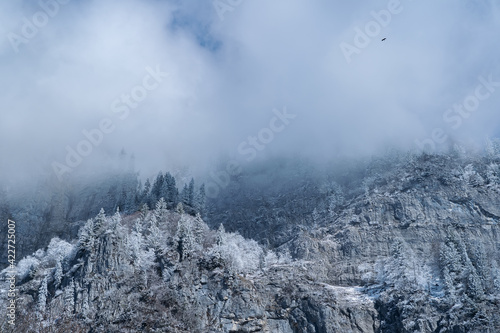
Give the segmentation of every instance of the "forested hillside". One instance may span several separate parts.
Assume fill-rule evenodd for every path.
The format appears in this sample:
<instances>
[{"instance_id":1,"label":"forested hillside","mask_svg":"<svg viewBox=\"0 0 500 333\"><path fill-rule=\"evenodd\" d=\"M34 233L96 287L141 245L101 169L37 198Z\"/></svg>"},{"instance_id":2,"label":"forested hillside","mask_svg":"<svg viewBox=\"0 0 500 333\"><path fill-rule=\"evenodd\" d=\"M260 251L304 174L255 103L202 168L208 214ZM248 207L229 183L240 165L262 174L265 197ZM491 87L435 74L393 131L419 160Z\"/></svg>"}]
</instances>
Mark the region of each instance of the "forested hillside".
<instances>
[{"instance_id":1,"label":"forested hillside","mask_svg":"<svg viewBox=\"0 0 500 333\"><path fill-rule=\"evenodd\" d=\"M2 186L0 193L0 218L5 221L9 218L16 221L19 241L16 250L19 257L29 254L39 248L47 246L50 239L55 236L68 240L76 237L78 230L84 221L98 214L101 208L108 212L113 212L118 210L124 214L133 214L145 204L152 208L160 198L164 198L168 208L173 210L181 201L186 212L192 215L204 212L205 202L205 190L203 184L196 185L192 178L180 188L175 179L169 172L159 172L151 181L148 177L143 185L133 166L133 156L129 157L123 150L118 157L115 163L97 172L77 174L69 178L65 182L61 182L52 174L40 177L33 184L30 180L25 184L17 184L17 186ZM0 263L6 266L6 244L2 243L2 251ZM1 224L0 231L6 233L7 224Z\"/></svg>"},{"instance_id":2,"label":"forested hillside","mask_svg":"<svg viewBox=\"0 0 500 333\"><path fill-rule=\"evenodd\" d=\"M188 214L182 201L172 208L172 201L159 198L151 211L145 202L137 212L130 214L102 210L82 225L74 239L54 238L45 246L17 263L17 277L20 297L17 309L17 322L25 332L237 332L499 332L500 290L500 154L493 149L484 154L466 153L458 149L448 154L392 154L360 164L328 165L323 170L304 168L304 164L288 161L279 167L254 169L235 179L220 197L209 201L206 215L210 225L197 213ZM181 193L190 193L191 181ZM7 271L2 271L2 280L6 284Z\"/></svg>"}]
</instances>

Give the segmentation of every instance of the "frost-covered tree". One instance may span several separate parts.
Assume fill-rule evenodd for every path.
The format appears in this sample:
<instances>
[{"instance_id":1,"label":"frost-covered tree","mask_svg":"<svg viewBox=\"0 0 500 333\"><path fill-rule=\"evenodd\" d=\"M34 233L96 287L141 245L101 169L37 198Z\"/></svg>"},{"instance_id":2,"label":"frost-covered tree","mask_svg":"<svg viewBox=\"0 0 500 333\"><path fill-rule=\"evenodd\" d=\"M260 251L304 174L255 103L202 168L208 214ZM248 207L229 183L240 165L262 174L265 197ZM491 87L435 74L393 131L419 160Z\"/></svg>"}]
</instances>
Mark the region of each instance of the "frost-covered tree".
<instances>
[{"instance_id":1,"label":"frost-covered tree","mask_svg":"<svg viewBox=\"0 0 500 333\"><path fill-rule=\"evenodd\" d=\"M99 213L98 214L94 219L93 228L94 235L99 236L103 231L104 233L106 226L107 228L107 222L104 209L102 208L101 208Z\"/></svg>"},{"instance_id":2,"label":"frost-covered tree","mask_svg":"<svg viewBox=\"0 0 500 333\"><path fill-rule=\"evenodd\" d=\"M185 215L181 215L181 217L178 222L176 235L175 237L177 244L177 249L179 253L180 257L180 261L182 261L190 257L191 257L197 246L195 237L193 233L192 226Z\"/></svg>"},{"instance_id":3,"label":"frost-covered tree","mask_svg":"<svg viewBox=\"0 0 500 333\"><path fill-rule=\"evenodd\" d=\"M460 255L453 241L449 240L441 246L440 257L440 262L442 269L445 290L447 294L450 299L454 299L459 296L460 291L456 287L460 278L464 268L461 259Z\"/></svg>"},{"instance_id":4,"label":"frost-covered tree","mask_svg":"<svg viewBox=\"0 0 500 333\"><path fill-rule=\"evenodd\" d=\"M165 199L169 208L173 208L177 205L178 201L178 190L176 184L175 178L168 172L167 172L164 177L164 181L163 196Z\"/></svg>"},{"instance_id":5,"label":"frost-covered tree","mask_svg":"<svg viewBox=\"0 0 500 333\"><path fill-rule=\"evenodd\" d=\"M194 207L197 212L201 214L205 214L204 213L206 202L206 193L205 186L206 185L202 184L199 189L195 197L195 200Z\"/></svg>"},{"instance_id":6,"label":"frost-covered tree","mask_svg":"<svg viewBox=\"0 0 500 333\"><path fill-rule=\"evenodd\" d=\"M28 276L33 277L38 268L40 264L40 260L34 256L28 255L28 256L22 259L18 262L16 266L17 280L21 281L28 277Z\"/></svg>"},{"instance_id":7,"label":"frost-covered tree","mask_svg":"<svg viewBox=\"0 0 500 333\"><path fill-rule=\"evenodd\" d=\"M129 263L134 267L134 271L141 282L145 285L147 285L147 272L151 267L155 265L155 256L154 249L146 247L146 241L144 237L141 233L135 230L127 236L126 241L126 253Z\"/></svg>"},{"instance_id":8,"label":"frost-covered tree","mask_svg":"<svg viewBox=\"0 0 500 333\"><path fill-rule=\"evenodd\" d=\"M146 239L148 247L153 249L157 257L163 255L166 250L166 235L159 229L156 217L157 216L153 215L150 220L150 225L148 231L149 231Z\"/></svg>"},{"instance_id":9,"label":"frost-covered tree","mask_svg":"<svg viewBox=\"0 0 500 333\"><path fill-rule=\"evenodd\" d=\"M188 190L187 197L188 201L187 203L192 207L196 206L195 205L195 191L194 180L192 177L191 179L188 186Z\"/></svg>"},{"instance_id":10,"label":"frost-covered tree","mask_svg":"<svg viewBox=\"0 0 500 333\"><path fill-rule=\"evenodd\" d=\"M183 202L179 202L176 207L176 209L175 209L177 213L182 215L183 213L184 215L184 207L182 203Z\"/></svg>"},{"instance_id":11,"label":"frost-covered tree","mask_svg":"<svg viewBox=\"0 0 500 333\"><path fill-rule=\"evenodd\" d=\"M498 164L494 163L490 163L487 167L486 172L486 178L489 184L487 185L492 186L497 186L500 182L500 168Z\"/></svg>"},{"instance_id":12,"label":"frost-covered tree","mask_svg":"<svg viewBox=\"0 0 500 333\"><path fill-rule=\"evenodd\" d=\"M489 261L484 247L482 243L478 241L468 241L467 244L468 252L470 259L472 265L477 273L477 276L481 283L484 289L488 289L491 282L490 275L491 277L491 265Z\"/></svg>"},{"instance_id":13,"label":"frost-covered tree","mask_svg":"<svg viewBox=\"0 0 500 333\"><path fill-rule=\"evenodd\" d=\"M79 248L80 248L87 251L92 251L94 248L96 237L96 235L94 231L94 219L90 219L80 228L79 233L79 240L78 244Z\"/></svg>"},{"instance_id":14,"label":"frost-covered tree","mask_svg":"<svg viewBox=\"0 0 500 333\"><path fill-rule=\"evenodd\" d=\"M288 249L284 251L279 253L269 250L266 252L265 256L262 257L263 264L263 268L269 268L275 266L283 265L287 265L292 264L293 260L290 253Z\"/></svg>"},{"instance_id":15,"label":"frost-covered tree","mask_svg":"<svg viewBox=\"0 0 500 333\"><path fill-rule=\"evenodd\" d=\"M154 215L156 219L158 222L163 221L165 220L167 213L167 205L165 201L162 196L162 198L160 198L156 204L156 209L155 207Z\"/></svg>"},{"instance_id":16,"label":"frost-covered tree","mask_svg":"<svg viewBox=\"0 0 500 333\"><path fill-rule=\"evenodd\" d=\"M181 201L185 206L189 205L189 194L188 185L186 184L184 184L183 189L181 191Z\"/></svg>"},{"instance_id":17,"label":"frost-covered tree","mask_svg":"<svg viewBox=\"0 0 500 333\"><path fill-rule=\"evenodd\" d=\"M209 253L214 257L221 260L230 271L241 273L250 273L259 269L263 255L263 250L255 240L247 240L237 233L225 233L222 223L217 232L217 243L210 249Z\"/></svg>"},{"instance_id":18,"label":"frost-covered tree","mask_svg":"<svg viewBox=\"0 0 500 333\"><path fill-rule=\"evenodd\" d=\"M220 246L225 243L226 234L225 229L222 223L221 223L218 228L216 238L216 245Z\"/></svg>"},{"instance_id":19,"label":"frost-covered tree","mask_svg":"<svg viewBox=\"0 0 500 333\"><path fill-rule=\"evenodd\" d=\"M135 211L137 206L136 199L138 195L137 191L138 185L138 178L136 173L132 169L124 172L119 176L118 187L118 194L119 196L117 204L116 203L115 208L119 208L123 211L127 213L131 213Z\"/></svg>"},{"instance_id":20,"label":"frost-covered tree","mask_svg":"<svg viewBox=\"0 0 500 333\"><path fill-rule=\"evenodd\" d=\"M370 195L370 191L375 187L375 183L376 179L374 176L368 176L370 177L365 177L362 182L362 185L365 195L368 196Z\"/></svg>"},{"instance_id":21,"label":"frost-covered tree","mask_svg":"<svg viewBox=\"0 0 500 333\"><path fill-rule=\"evenodd\" d=\"M64 301L64 313L66 316L70 316L74 313L75 301L75 294L74 290L75 286L72 278L69 283L64 289L63 293Z\"/></svg>"},{"instance_id":22,"label":"frost-covered tree","mask_svg":"<svg viewBox=\"0 0 500 333\"><path fill-rule=\"evenodd\" d=\"M474 248L469 243L469 252L462 238L458 234L451 232L445 243L441 246L440 261L443 272L447 293L453 300L464 293L473 300L480 300L484 295L484 287L486 283L484 275L488 275L488 270L483 266L487 266L484 251L480 246Z\"/></svg>"},{"instance_id":23,"label":"frost-covered tree","mask_svg":"<svg viewBox=\"0 0 500 333\"><path fill-rule=\"evenodd\" d=\"M54 269L54 286L56 289L60 286L63 276L63 271L61 262L61 258L59 258L56 263L56 265Z\"/></svg>"},{"instance_id":24,"label":"frost-covered tree","mask_svg":"<svg viewBox=\"0 0 500 333\"><path fill-rule=\"evenodd\" d=\"M449 239L441 248L440 259L441 263L444 267L448 268L449 272L453 273L457 273L457 274L462 272L464 268L462 262L461 257L454 242Z\"/></svg>"},{"instance_id":25,"label":"frost-covered tree","mask_svg":"<svg viewBox=\"0 0 500 333\"><path fill-rule=\"evenodd\" d=\"M200 213L197 213L193 221L192 225L193 231L193 235L195 239L196 244L201 245L203 242L204 236L207 231L208 231L208 227L204 222L201 217Z\"/></svg>"},{"instance_id":26,"label":"frost-covered tree","mask_svg":"<svg viewBox=\"0 0 500 333\"><path fill-rule=\"evenodd\" d=\"M331 181L324 185L322 189L322 193L326 196L326 205L327 215L330 217L334 217L336 208L343 204L344 200L345 200L342 188L337 182Z\"/></svg>"},{"instance_id":27,"label":"frost-covered tree","mask_svg":"<svg viewBox=\"0 0 500 333\"><path fill-rule=\"evenodd\" d=\"M148 219L149 213L149 208L147 204L145 203L141 206L139 218L142 222L144 222Z\"/></svg>"},{"instance_id":28,"label":"frost-covered tree","mask_svg":"<svg viewBox=\"0 0 500 333\"><path fill-rule=\"evenodd\" d=\"M484 184L484 180L482 176L478 173L475 170L473 164L469 164L465 167L463 175L463 180L471 186L476 187L480 186Z\"/></svg>"},{"instance_id":29,"label":"frost-covered tree","mask_svg":"<svg viewBox=\"0 0 500 333\"><path fill-rule=\"evenodd\" d=\"M149 204L150 202L149 198L151 189L151 184L149 178L145 181L144 187L140 196L140 203L143 204Z\"/></svg>"},{"instance_id":30,"label":"frost-covered tree","mask_svg":"<svg viewBox=\"0 0 500 333\"><path fill-rule=\"evenodd\" d=\"M391 248L391 256L387 259L385 267L384 282L391 284L399 290L427 290L431 276L430 270L428 266L416 257L411 248L401 239L396 239Z\"/></svg>"},{"instance_id":31,"label":"frost-covered tree","mask_svg":"<svg viewBox=\"0 0 500 333\"><path fill-rule=\"evenodd\" d=\"M111 223L113 227L120 226L121 226L122 219L121 214L119 208L117 208L114 215L113 215L111 219Z\"/></svg>"},{"instance_id":32,"label":"frost-covered tree","mask_svg":"<svg viewBox=\"0 0 500 333\"><path fill-rule=\"evenodd\" d=\"M492 139L488 138L486 140L485 150L488 157L489 158L493 160L496 159L500 158L500 140L497 138Z\"/></svg>"},{"instance_id":33,"label":"frost-covered tree","mask_svg":"<svg viewBox=\"0 0 500 333\"><path fill-rule=\"evenodd\" d=\"M468 272L467 285L467 293L472 299L477 300L481 300L484 296L484 290L482 286L481 279L474 268L472 266L472 269Z\"/></svg>"},{"instance_id":34,"label":"frost-covered tree","mask_svg":"<svg viewBox=\"0 0 500 333\"><path fill-rule=\"evenodd\" d=\"M38 292L38 296L37 309L39 316L43 316L45 312L47 303L48 289L48 280L47 276L45 276L42 281L39 287Z\"/></svg>"},{"instance_id":35,"label":"frost-covered tree","mask_svg":"<svg viewBox=\"0 0 500 333\"><path fill-rule=\"evenodd\" d=\"M163 172L159 172L152 186L151 191L151 198L154 204L162 195L163 188L164 182L164 177L162 173Z\"/></svg>"}]
</instances>

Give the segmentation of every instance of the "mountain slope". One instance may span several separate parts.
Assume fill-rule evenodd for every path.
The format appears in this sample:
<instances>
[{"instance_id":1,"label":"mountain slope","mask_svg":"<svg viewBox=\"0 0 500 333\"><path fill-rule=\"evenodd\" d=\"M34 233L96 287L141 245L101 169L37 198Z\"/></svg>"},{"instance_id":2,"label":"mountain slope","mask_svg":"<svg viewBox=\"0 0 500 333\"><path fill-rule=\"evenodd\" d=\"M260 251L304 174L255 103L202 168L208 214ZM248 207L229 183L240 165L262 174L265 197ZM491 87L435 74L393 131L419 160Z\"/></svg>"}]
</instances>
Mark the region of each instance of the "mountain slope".
<instances>
[{"instance_id":1,"label":"mountain slope","mask_svg":"<svg viewBox=\"0 0 500 333\"><path fill-rule=\"evenodd\" d=\"M352 174L363 176L350 179L349 172L333 181L314 177L306 179L310 190L304 194L304 183L287 184L285 193L273 187L274 195L264 194L266 209L235 197L230 220L221 218L225 223L216 230L217 209L212 206L209 229L201 217L185 214L181 205L170 211L161 199L153 212L144 208L138 213L122 217L119 213L106 217L102 211L79 230L79 238L71 243L54 239L46 250L41 250L18 263L19 296L15 332L47 332L72 330L78 332L348 332L500 332L500 294L499 161L490 157L465 157L445 155L421 155L384 159L366 164L362 173L354 168ZM261 225L244 225L243 232L263 242L262 230L268 230L269 248L224 229L238 229L253 210ZM288 219L288 213L274 214L302 195L310 195L308 204L296 206L295 219ZM241 197L247 197L255 190L236 181ZM2 280L6 282L9 272L2 271ZM4 322L1 330L8 332L8 325Z\"/></svg>"}]
</instances>

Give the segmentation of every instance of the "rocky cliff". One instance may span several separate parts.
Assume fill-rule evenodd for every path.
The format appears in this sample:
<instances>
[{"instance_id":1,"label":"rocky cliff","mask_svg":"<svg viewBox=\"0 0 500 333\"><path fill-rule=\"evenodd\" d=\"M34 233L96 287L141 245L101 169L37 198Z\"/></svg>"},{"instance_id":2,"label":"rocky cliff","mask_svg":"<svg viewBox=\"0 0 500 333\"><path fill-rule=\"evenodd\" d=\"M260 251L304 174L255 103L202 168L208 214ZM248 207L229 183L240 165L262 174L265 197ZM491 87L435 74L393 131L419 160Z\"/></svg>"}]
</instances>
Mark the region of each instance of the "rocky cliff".
<instances>
[{"instance_id":1,"label":"rocky cliff","mask_svg":"<svg viewBox=\"0 0 500 333\"><path fill-rule=\"evenodd\" d=\"M271 213L265 225L278 232L270 246L263 246L236 233L226 232L223 227L209 229L200 217L185 214L180 206L173 212L160 203L153 210L122 217L119 213L106 217L103 212L80 228L78 239L70 243L54 239L48 247L18 263L19 296L15 329L3 322L1 329L6 332L79 332L394 332L500 332L500 237L499 218L500 168L495 159L444 155L423 155L393 161L372 170L353 183L362 186L361 190L343 191L341 201L337 190L333 206L318 199L307 221L284 224ZM255 231L255 239L262 240L259 226ZM246 216L245 207L240 207L239 216ZM332 202L332 191L323 195ZM210 223L215 227L214 214ZM283 195L298 196L290 192Z\"/></svg>"}]
</instances>

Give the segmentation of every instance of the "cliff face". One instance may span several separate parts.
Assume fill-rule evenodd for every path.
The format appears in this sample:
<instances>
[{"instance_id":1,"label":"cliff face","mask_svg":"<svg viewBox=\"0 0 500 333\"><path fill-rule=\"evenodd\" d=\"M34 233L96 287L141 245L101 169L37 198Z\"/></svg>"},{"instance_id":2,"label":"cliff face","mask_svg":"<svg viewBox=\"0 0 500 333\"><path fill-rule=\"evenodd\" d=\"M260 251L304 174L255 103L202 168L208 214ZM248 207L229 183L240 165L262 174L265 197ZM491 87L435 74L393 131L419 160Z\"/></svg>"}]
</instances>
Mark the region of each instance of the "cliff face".
<instances>
[{"instance_id":1,"label":"cliff face","mask_svg":"<svg viewBox=\"0 0 500 333\"><path fill-rule=\"evenodd\" d=\"M313 223L284 225L279 231L278 246L271 250L233 233L210 230L200 218L170 211L159 205L155 210L121 218L118 214L106 218L102 213L85 224L73 246L59 240L31 257L31 266L19 262L25 271L20 277L17 332L42 331L40 324L64 331L114 332L446 332L500 332L500 228L498 222L500 218L500 170L495 161L454 159L447 156L424 156L389 168L364 182L363 190L324 210L315 207ZM40 297L45 279L48 287L46 298ZM63 271L57 274L58 259Z\"/></svg>"}]
</instances>

